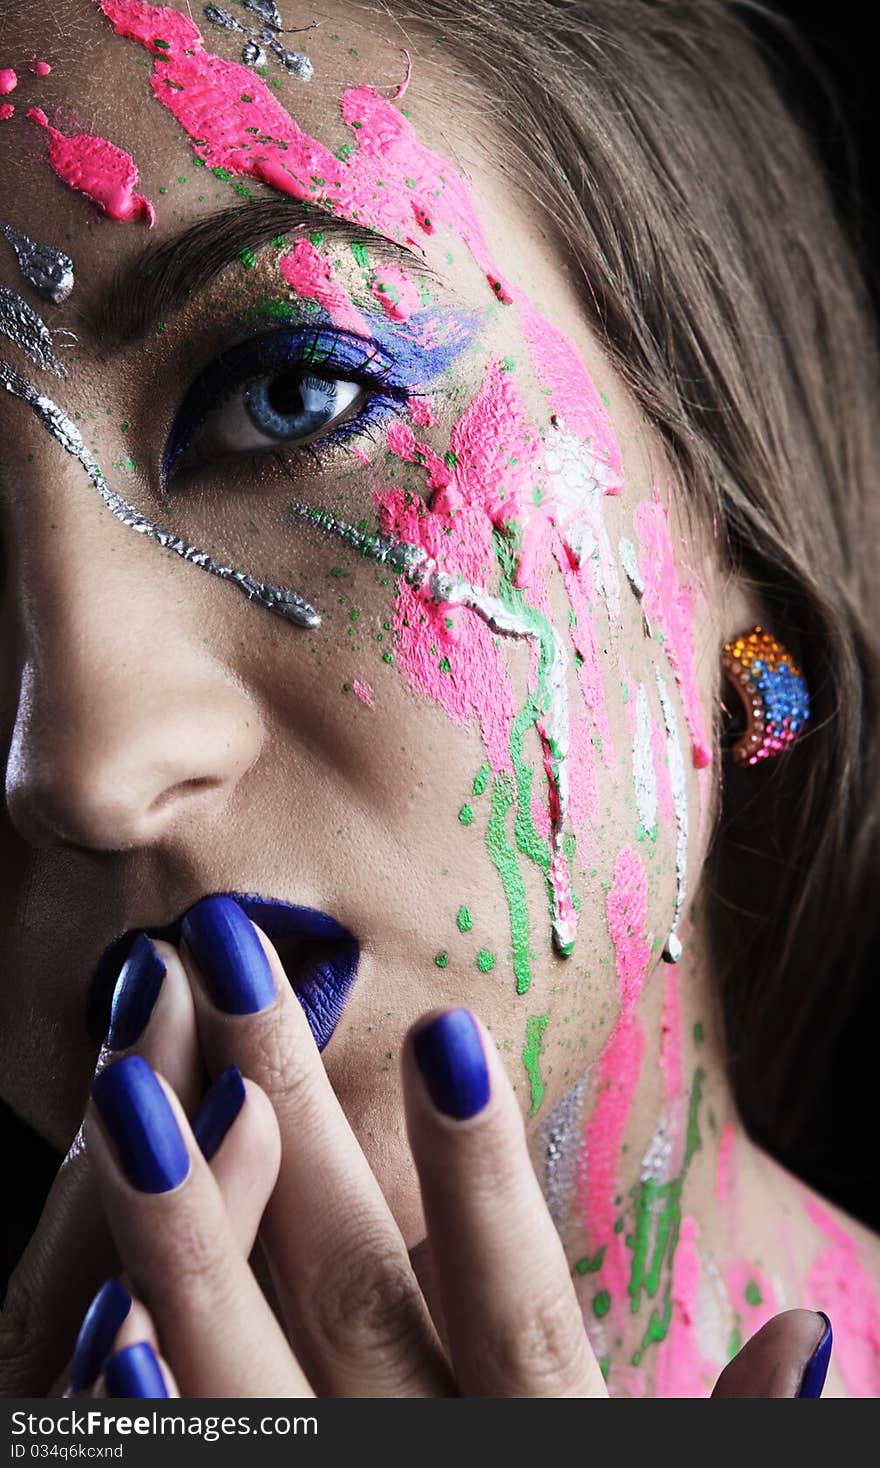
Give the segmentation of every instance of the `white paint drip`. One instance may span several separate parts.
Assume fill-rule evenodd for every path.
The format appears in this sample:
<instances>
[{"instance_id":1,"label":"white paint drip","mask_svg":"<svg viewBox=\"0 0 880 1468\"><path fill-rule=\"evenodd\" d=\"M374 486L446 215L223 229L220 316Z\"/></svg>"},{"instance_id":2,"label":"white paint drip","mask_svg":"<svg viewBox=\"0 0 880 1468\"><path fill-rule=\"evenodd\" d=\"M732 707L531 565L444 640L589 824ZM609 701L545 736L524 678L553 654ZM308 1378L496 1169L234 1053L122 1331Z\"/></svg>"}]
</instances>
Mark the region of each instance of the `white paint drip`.
<instances>
[{"instance_id":1,"label":"white paint drip","mask_svg":"<svg viewBox=\"0 0 880 1468\"><path fill-rule=\"evenodd\" d=\"M586 453L583 441L563 429L545 442L544 468L552 480L548 493L553 507L553 518L568 550L578 565L589 559L593 561L597 590L604 602L611 622L618 623L620 615L620 584L617 566L603 515L603 502L606 495L619 490L619 479L602 460Z\"/></svg>"},{"instance_id":2,"label":"white paint drip","mask_svg":"<svg viewBox=\"0 0 880 1468\"><path fill-rule=\"evenodd\" d=\"M639 682L636 703L636 726L633 738L633 766L636 803L640 822L648 837L652 837L655 831L657 815L657 790L652 747L652 723L647 691L643 684Z\"/></svg>"},{"instance_id":3,"label":"white paint drip","mask_svg":"<svg viewBox=\"0 0 880 1468\"><path fill-rule=\"evenodd\" d=\"M682 953L682 946L677 931L684 905L686 893L688 847L688 809L685 767L674 704L662 675L655 668L655 673L667 737L667 756L677 829L676 862L677 891L672 925L663 953L665 961L678 962Z\"/></svg>"}]
</instances>

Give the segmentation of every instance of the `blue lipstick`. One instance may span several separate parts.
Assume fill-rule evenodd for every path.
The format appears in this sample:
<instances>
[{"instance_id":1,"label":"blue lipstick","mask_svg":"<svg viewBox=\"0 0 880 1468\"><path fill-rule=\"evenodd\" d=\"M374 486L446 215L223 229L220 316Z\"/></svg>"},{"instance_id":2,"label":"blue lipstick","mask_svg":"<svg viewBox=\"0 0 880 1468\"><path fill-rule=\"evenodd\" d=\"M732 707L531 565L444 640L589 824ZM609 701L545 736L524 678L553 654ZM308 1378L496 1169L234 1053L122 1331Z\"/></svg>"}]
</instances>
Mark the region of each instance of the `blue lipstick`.
<instances>
[{"instance_id":1,"label":"blue lipstick","mask_svg":"<svg viewBox=\"0 0 880 1468\"><path fill-rule=\"evenodd\" d=\"M235 900L251 920L257 923L278 948L288 978L302 1006L319 1051L326 1047L335 1029L357 975L360 947L354 935L335 919L324 912L256 894L231 891L224 894ZM118 974L136 937L141 933L179 945L184 912L170 924L126 931L106 948L96 966L89 992L86 1020L93 1042L100 1043L108 1029L111 998Z\"/></svg>"}]
</instances>

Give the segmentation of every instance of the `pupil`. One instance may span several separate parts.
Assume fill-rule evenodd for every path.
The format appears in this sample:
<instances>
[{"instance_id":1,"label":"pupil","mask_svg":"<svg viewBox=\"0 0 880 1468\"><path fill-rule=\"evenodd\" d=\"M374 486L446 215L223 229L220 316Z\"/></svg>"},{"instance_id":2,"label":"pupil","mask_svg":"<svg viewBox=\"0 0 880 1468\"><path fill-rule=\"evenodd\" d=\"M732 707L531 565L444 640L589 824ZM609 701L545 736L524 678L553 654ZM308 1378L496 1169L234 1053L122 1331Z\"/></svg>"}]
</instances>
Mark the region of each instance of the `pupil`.
<instances>
[{"instance_id":1,"label":"pupil","mask_svg":"<svg viewBox=\"0 0 880 1468\"><path fill-rule=\"evenodd\" d=\"M280 416L293 416L302 412L304 407L301 382L295 374L287 373L274 378L268 387L266 395L267 401L271 409Z\"/></svg>"}]
</instances>

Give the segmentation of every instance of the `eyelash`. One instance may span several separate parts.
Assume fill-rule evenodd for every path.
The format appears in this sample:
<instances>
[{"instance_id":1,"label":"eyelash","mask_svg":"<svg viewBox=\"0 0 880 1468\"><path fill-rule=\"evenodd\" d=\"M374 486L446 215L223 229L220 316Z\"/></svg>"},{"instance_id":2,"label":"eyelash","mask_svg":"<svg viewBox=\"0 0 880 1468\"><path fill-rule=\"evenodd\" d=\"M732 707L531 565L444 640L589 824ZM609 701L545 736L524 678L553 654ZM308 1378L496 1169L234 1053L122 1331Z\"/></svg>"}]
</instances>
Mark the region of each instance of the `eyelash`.
<instances>
[{"instance_id":1,"label":"eyelash","mask_svg":"<svg viewBox=\"0 0 880 1468\"><path fill-rule=\"evenodd\" d=\"M175 417L162 457L162 483L165 488L180 474L216 466L198 465L191 470L177 471L175 467L209 417L242 390L271 374L300 369L312 376L352 382L371 390L358 412L336 424L308 444L281 445L253 450L232 457L247 460L282 451L300 450L319 456L349 438L368 436L389 414L402 412L417 389L395 378L395 365L383 356L375 342L333 327L317 326L288 328L253 337L215 358L189 388Z\"/></svg>"}]
</instances>

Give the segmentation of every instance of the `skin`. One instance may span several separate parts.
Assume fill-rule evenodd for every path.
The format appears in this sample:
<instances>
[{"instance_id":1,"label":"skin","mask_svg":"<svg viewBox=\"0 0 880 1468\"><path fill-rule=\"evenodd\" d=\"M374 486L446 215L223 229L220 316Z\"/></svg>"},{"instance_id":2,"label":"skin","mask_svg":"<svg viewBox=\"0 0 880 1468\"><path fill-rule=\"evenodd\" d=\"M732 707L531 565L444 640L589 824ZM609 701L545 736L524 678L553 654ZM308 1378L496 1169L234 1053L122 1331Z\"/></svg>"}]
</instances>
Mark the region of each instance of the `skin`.
<instances>
[{"instance_id":1,"label":"skin","mask_svg":"<svg viewBox=\"0 0 880 1468\"><path fill-rule=\"evenodd\" d=\"M751 1146L738 1126L719 1056L698 891L718 798L719 756L701 773L690 758L694 702L683 695L665 642L646 636L642 609L621 573L620 624L612 626L598 596L592 617L614 766L592 755L597 797L571 865L581 924L570 959L553 951L545 882L534 864L521 861L534 957L527 994L516 995L508 904L485 842L486 796L472 826L458 816L487 753L476 719L459 724L377 648L400 592L337 542L298 526L278 532L278 498L291 484L266 457L203 467L190 499L159 507L153 472L186 384L252 303L280 289L276 251L261 252L252 271L238 265L142 343L111 350L89 323L114 270L134 263L148 240L144 221L111 222L36 160L35 136L19 118L0 152L0 197L14 227L63 247L77 262L76 292L50 319L76 336L64 344L69 379L38 381L75 419L117 491L215 554L303 592L323 613L317 633L293 628L119 523L20 401L0 400L0 510L10 572L3 602L1 718L11 744L0 839L7 980L0 995L2 1098L63 1152L81 1124L96 1057L82 1018L93 963L120 930L169 922L205 892L250 889L326 910L359 936L360 974L322 1067L352 1134L348 1159L363 1157L390 1219L417 1260L429 1225L411 1166L402 1081L394 1061L409 1027L427 1010L467 1004L481 1017L493 1062L527 1121L533 1164L545 1182L546 1118L584 1077L560 1234L568 1267L561 1272L618 1394L707 1394L743 1324L742 1280L758 1271L772 1284L774 1307L835 1308L806 1284L828 1240L804 1208L805 1191ZM687 525L658 441L608 367L547 225L510 186L490 136L477 148L465 108L450 110L433 69L416 65L403 105L418 138L467 170L489 249L513 292L570 339L606 405L623 464L623 490L601 501L612 548L658 503L668 506L677 577L693 598L693 692L712 741L722 642L763 618L750 593L721 570L710 531ZM131 153L158 214L151 243L234 201L229 184L195 167L182 127L151 97L143 51L82 5L47 79L21 78L19 106L74 107L80 125ZM663 1117L675 1161L682 1163L696 1070L703 1070L699 1145L684 1179L682 1238L698 1263L693 1311L702 1328L675 1347L683 1368L665 1367L694 1277L685 1249L662 1265L672 1301L672 1331L633 1367L655 1300L631 1312L596 1188L578 1167L581 1128L599 1115L601 1135L614 1135L613 1192L627 1198ZM439 309L472 312L476 336L431 394L435 423L413 432L441 457L493 360L513 359L526 421L545 434L554 428L520 307L498 303L474 254L448 228L419 238ZM676 823L662 808L648 862L636 837L630 691L643 684L662 745L657 672L665 679L681 733L689 813L688 900L679 931L685 956L671 979L659 955L676 907ZM335 150L346 137L337 113L342 90L365 82L389 96L403 74L397 36L334 5L308 40L316 76L307 86L285 79L278 95L303 129ZM163 945L179 984L163 989L146 1052L191 1113L201 1053L213 1071L234 1061L263 1088L277 1114L283 1086L252 1039L194 1018L192 965ZM427 498L425 475L406 468L385 427L361 444L369 470L344 447L319 463L290 461L297 498L357 520L369 511L369 486L410 477ZM60 1237L102 1217L78 1149L18 1289L29 1299L41 1271L63 1293ZM634 850L645 880L639 965L623 926L616 944L607 901L623 850ZM130 1271L141 1244L113 1203L107 1152L99 1166L117 1245ZM869 1377L873 1317L866 1317L850 1382L831 1372L829 1391L841 1395ZM502 652L515 708L527 697L528 653L508 638ZM557 570L540 582L550 622L566 629L570 597ZM36 17L25 6L13 16L8 54L30 46ZM324 253L349 291L358 285L347 247L329 242ZM530 729L524 746L540 800L547 800L538 739ZM869 1273L877 1268L876 1245L845 1223ZM135 1266L140 1290L171 1334L143 1263ZM594 1359L564 1389L597 1393ZM236 60L236 40L205 30L210 50ZM625 1077L633 1094L611 1114L599 1110ZM483 1140L486 1158L512 1146L513 1130ZM14 346L0 341L0 355L26 376L31 368ZM302 1125L280 1116L282 1160ZM22 289L9 252L0 261L2 283ZM201 1358L192 1342L184 1353L186 1390ZM63 1315L73 1323L88 1301L65 1296ZM573 796L587 804L583 764L572 777ZM595 1307L598 1285L609 1286L610 1310ZM481 949L497 958L485 973L474 960ZM486 563L484 584L497 589L498 567ZM455 922L462 905L474 915L471 929ZM599 1270L577 1269L606 1248ZM305 1368L317 1390L323 1368Z\"/></svg>"}]
</instances>

